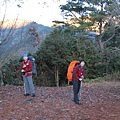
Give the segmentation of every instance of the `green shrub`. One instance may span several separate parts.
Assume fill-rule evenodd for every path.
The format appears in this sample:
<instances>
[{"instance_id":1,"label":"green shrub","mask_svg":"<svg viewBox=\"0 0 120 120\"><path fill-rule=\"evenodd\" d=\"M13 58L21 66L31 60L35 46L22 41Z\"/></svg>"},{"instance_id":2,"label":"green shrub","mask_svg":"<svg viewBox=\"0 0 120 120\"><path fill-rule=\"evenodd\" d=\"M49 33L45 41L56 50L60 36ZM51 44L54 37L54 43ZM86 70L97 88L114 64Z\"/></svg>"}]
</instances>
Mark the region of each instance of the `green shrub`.
<instances>
[{"instance_id":1,"label":"green shrub","mask_svg":"<svg viewBox=\"0 0 120 120\"><path fill-rule=\"evenodd\" d=\"M9 63L5 64L2 68L3 80L4 84L17 85L22 85L23 83L20 70L20 64L19 60L12 60L14 61L10 60Z\"/></svg>"}]
</instances>

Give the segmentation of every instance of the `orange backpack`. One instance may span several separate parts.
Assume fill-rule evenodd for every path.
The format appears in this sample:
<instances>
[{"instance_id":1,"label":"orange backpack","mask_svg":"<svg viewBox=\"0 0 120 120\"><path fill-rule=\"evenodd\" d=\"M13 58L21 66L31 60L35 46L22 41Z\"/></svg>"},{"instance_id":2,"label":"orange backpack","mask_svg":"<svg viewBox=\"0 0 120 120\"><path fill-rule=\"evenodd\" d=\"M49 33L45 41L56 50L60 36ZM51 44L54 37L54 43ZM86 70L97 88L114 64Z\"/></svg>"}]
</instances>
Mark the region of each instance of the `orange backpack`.
<instances>
[{"instance_id":1,"label":"orange backpack","mask_svg":"<svg viewBox=\"0 0 120 120\"><path fill-rule=\"evenodd\" d=\"M74 66L78 63L80 63L80 61L74 60L70 63L70 64L68 68L67 74L67 78L69 82L72 82L72 74Z\"/></svg>"}]
</instances>

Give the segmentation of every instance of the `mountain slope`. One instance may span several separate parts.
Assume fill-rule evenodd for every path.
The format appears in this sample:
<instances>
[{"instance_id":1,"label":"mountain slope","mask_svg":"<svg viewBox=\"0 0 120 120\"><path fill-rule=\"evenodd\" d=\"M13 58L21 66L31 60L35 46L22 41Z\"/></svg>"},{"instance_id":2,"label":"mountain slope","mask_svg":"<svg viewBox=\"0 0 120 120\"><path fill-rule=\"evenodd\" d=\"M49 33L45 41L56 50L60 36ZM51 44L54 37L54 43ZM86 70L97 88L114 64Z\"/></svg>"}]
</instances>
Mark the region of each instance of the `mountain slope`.
<instances>
[{"instance_id":1,"label":"mountain slope","mask_svg":"<svg viewBox=\"0 0 120 120\"><path fill-rule=\"evenodd\" d=\"M2 40L6 39L7 36L7 42L2 45L0 45L0 57L1 59L6 58L6 56L10 55L15 56L20 56L24 53L32 53L36 52L36 51L40 44L40 42L44 40L46 36L47 35L54 29L52 28L38 24L34 22L29 22L25 24L22 25L24 26L19 25L20 27L17 26L16 28L14 25L13 29L11 29L6 26L6 29L5 26L1 29L1 33L2 33L0 36L0 40ZM40 39L39 44L38 42L37 46L33 46L33 45L36 41L36 37L39 37ZM34 31L29 31L32 29L34 29Z\"/></svg>"}]
</instances>

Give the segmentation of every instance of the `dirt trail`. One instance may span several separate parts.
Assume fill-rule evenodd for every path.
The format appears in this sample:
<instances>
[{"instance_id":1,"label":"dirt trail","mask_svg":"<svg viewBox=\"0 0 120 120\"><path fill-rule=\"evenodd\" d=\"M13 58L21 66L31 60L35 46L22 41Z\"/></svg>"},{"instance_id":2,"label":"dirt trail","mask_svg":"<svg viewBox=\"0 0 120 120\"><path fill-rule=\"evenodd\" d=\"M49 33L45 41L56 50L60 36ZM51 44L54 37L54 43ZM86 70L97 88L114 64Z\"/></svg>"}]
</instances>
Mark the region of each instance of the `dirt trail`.
<instances>
[{"instance_id":1,"label":"dirt trail","mask_svg":"<svg viewBox=\"0 0 120 120\"><path fill-rule=\"evenodd\" d=\"M36 92L36 96L37 97L33 98L29 96L27 97L23 96L24 92L24 90L22 86L15 86L7 85L0 88L0 120L120 120L120 82L101 82L97 83L87 83L83 84L83 91L81 105L78 105L73 102L73 93L72 86L65 87L61 87L57 88L58 87L35 87ZM88 87L89 93L89 94L93 102L89 101L89 97L86 91L87 89Z\"/></svg>"}]
</instances>

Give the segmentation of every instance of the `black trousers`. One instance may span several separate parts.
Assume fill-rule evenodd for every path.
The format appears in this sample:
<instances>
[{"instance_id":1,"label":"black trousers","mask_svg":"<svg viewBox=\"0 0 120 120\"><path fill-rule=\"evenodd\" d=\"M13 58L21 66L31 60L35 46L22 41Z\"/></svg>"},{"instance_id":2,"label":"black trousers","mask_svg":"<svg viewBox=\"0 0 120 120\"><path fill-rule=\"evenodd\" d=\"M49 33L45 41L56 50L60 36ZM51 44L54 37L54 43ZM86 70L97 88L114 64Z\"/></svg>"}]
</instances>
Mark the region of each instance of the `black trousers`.
<instances>
[{"instance_id":1,"label":"black trousers","mask_svg":"<svg viewBox=\"0 0 120 120\"><path fill-rule=\"evenodd\" d=\"M79 89L80 91L81 81L74 80L72 81L73 85L73 89L74 97L74 101L77 102L79 101L78 97Z\"/></svg>"}]
</instances>

